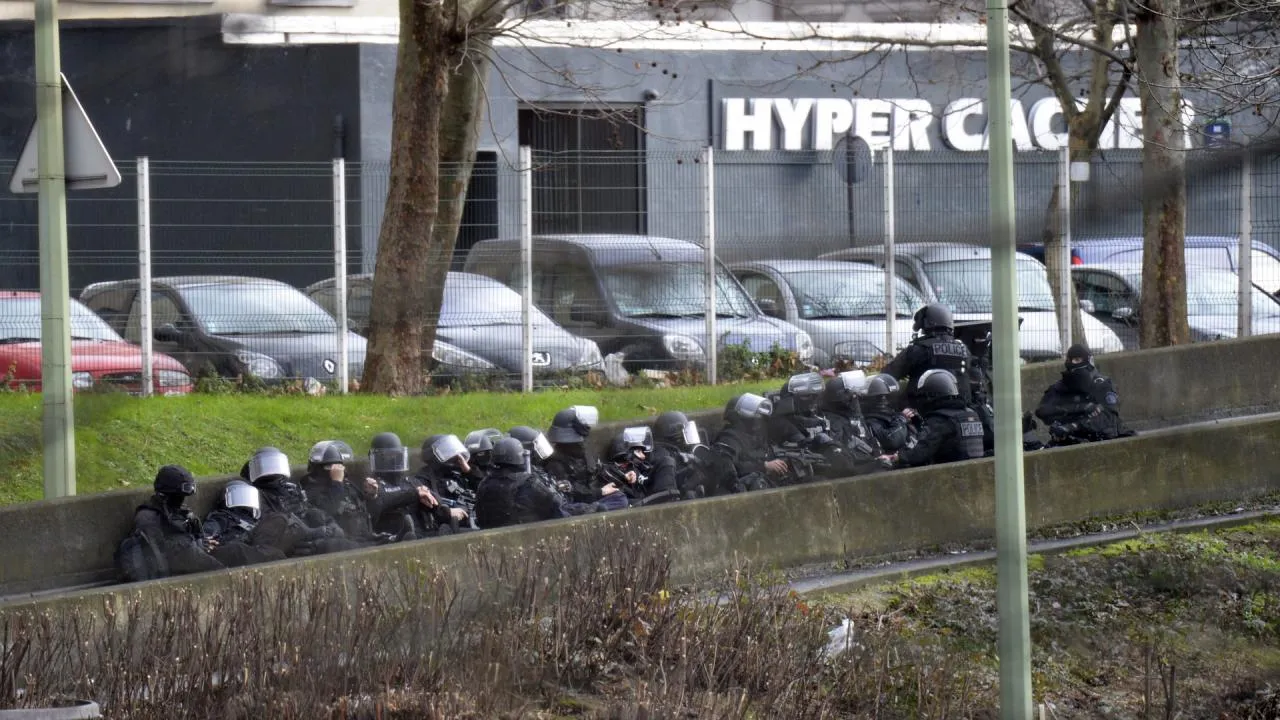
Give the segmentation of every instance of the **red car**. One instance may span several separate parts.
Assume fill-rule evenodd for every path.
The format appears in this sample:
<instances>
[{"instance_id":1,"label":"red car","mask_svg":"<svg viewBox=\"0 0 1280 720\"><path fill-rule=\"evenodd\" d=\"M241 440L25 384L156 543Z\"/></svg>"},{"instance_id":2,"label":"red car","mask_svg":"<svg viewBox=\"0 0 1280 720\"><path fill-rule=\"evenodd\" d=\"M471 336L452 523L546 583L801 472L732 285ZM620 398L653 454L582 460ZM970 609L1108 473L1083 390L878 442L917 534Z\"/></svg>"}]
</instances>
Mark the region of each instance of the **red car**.
<instances>
[{"instance_id":1,"label":"red car","mask_svg":"<svg viewBox=\"0 0 1280 720\"><path fill-rule=\"evenodd\" d=\"M103 385L114 386L133 394L142 394L142 353L139 347L126 342L103 320L75 299L70 299L71 329L72 387L79 391ZM41 318L39 294L34 292L0 291L0 375L10 387L39 390L41 386ZM183 365L168 355L153 353L153 389L156 394L181 395L193 391L193 380Z\"/></svg>"}]
</instances>

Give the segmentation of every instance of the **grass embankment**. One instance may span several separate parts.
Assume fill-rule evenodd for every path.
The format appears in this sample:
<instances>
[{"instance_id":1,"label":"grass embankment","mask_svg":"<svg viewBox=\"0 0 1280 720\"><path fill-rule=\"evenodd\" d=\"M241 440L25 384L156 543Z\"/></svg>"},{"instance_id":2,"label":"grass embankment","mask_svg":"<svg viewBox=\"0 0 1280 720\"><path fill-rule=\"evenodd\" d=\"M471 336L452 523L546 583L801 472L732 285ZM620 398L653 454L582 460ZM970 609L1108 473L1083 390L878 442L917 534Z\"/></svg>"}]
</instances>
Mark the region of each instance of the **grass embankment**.
<instances>
[{"instance_id":1,"label":"grass embankment","mask_svg":"<svg viewBox=\"0 0 1280 720\"><path fill-rule=\"evenodd\" d=\"M776 388L781 380L730 385L642 389L547 391L524 395L512 393L480 393L404 398L365 395L313 397L309 396L209 395L145 399L116 394L85 394L75 397L78 494L149 485L157 467L167 463L182 463L198 476L235 473L256 448L269 445L283 449L295 463L301 463L312 444L323 439L343 439L359 453L366 451L371 437L382 430L396 432L407 446L415 447L432 433L466 433L485 426L504 430L522 424L545 429L556 411L575 404L598 406L602 422L649 417L668 409L692 411L721 407L735 394ZM0 479L0 504L40 499L43 494L41 443L41 398L39 394L0 394L0 465L6 469Z\"/></svg>"},{"instance_id":2,"label":"grass embankment","mask_svg":"<svg viewBox=\"0 0 1280 720\"><path fill-rule=\"evenodd\" d=\"M1179 717L1270 719L1280 716L1280 519L1247 526L1186 535L1164 534L1058 556L1033 556L1029 564L1033 680L1036 700L1047 704L1050 717L1174 718ZM902 677L887 683L898 700L930 717L967 717L997 706L996 607L995 568L982 567L935 575L813 601L828 611L852 617L858 642L865 648L880 648L884 656L865 656L869 671ZM898 656L928 660L888 673Z\"/></svg>"}]
</instances>

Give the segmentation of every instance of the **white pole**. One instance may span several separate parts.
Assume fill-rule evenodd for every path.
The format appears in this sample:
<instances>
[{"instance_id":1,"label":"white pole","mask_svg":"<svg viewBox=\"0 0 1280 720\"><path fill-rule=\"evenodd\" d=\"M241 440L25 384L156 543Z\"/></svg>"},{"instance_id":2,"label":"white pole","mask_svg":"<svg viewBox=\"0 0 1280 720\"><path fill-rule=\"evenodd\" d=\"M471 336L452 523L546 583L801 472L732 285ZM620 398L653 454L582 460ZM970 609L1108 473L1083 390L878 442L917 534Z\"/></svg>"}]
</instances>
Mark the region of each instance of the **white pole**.
<instances>
[{"instance_id":1,"label":"white pole","mask_svg":"<svg viewBox=\"0 0 1280 720\"><path fill-rule=\"evenodd\" d=\"M1072 319L1075 308L1071 307L1072 287L1071 264L1071 220L1072 198L1070 171L1070 148L1064 146L1060 151L1060 160L1058 170L1060 230L1061 238L1059 278L1060 296L1058 304L1059 310L1059 324L1061 348L1064 354L1072 344Z\"/></svg>"},{"instance_id":2,"label":"white pole","mask_svg":"<svg viewBox=\"0 0 1280 720\"><path fill-rule=\"evenodd\" d=\"M348 335L349 331L348 306L346 210L345 159L336 157L333 161L333 191L335 299L336 304L335 313L338 325L337 336L338 360L337 378L340 394L349 393L350 380Z\"/></svg>"},{"instance_id":3,"label":"white pole","mask_svg":"<svg viewBox=\"0 0 1280 720\"><path fill-rule=\"evenodd\" d=\"M884 259L886 316L884 353L891 358L896 354L895 330L897 317L895 280L896 276L895 250L896 228L894 154L892 144L887 144L883 150L884 166L883 170L884 200L884 242L885 254Z\"/></svg>"},{"instance_id":4,"label":"white pole","mask_svg":"<svg viewBox=\"0 0 1280 720\"><path fill-rule=\"evenodd\" d=\"M522 391L530 393L533 389L533 375L532 356L533 350L532 327L532 297L533 293L532 272L533 239L532 178L532 152L530 146L521 146L519 150L518 170L520 178L519 206L520 210L520 223L522 323Z\"/></svg>"},{"instance_id":5,"label":"white pole","mask_svg":"<svg viewBox=\"0 0 1280 720\"><path fill-rule=\"evenodd\" d=\"M149 157L139 157L136 161L139 246L139 264L140 334L142 361L142 395L148 397L153 394L155 379L153 360L154 333L152 311L151 222L150 206Z\"/></svg>"},{"instance_id":6,"label":"white pole","mask_svg":"<svg viewBox=\"0 0 1280 720\"><path fill-rule=\"evenodd\" d=\"M706 314L706 330L707 340L705 349L707 382L712 385L717 384L718 350L716 323L717 307L716 277L717 273L715 250L716 244L715 213L715 198L714 149L709 146L705 148L703 161L705 182L704 195L705 279L705 292L707 301Z\"/></svg>"},{"instance_id":7,"label":"white pole","mask_svg":"<svg viewBox=\"0 0 1280 720\"><path fill-rule=\"evenodd\" d=\"M1251 152L1247 150L1242 157L1240 239L1238 254L1238 279L1239 283L1238 300L1238 337L1244 338L1252 335L1252 185L1252 169Z\"/></svg>"}]
</instances>

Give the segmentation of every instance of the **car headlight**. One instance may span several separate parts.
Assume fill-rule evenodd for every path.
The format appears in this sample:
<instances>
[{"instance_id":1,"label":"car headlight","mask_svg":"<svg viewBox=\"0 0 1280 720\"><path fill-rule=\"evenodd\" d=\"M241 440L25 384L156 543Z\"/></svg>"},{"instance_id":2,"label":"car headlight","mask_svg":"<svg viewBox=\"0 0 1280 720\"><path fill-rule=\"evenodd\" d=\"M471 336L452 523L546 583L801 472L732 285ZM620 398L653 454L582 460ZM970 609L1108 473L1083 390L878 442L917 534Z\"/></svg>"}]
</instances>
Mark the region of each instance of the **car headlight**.
<instances>
[{"instance_id":1,"label":"car headlight","mask_svg":"<svg viewBox=\"0 0 1280 720\"><path fill-rule=\"evenodd\" d=\"M599 365L603 362L603 359L597 343L590 340L582 340L583 352L575 364L576 367L587 367Z\"/></svg>"},{"instance_id":2,"label":"car headlight","mask_svg":"<svg viewBox=\"0 0 1280 720\"><path fill-rule=\"evenodd\" d=\"M691 336L678 334L663 335L662 341L664 348L673 358L679 361L703 361L705 357L705 352L701 343Z\"/></svg>"},{"instance_id":3,"label":"car headlight","mask_svg":"<svg viewBox=\"0 0 1280 720\"><path fill-rule=\"evenodd\" d=\"M73 388L78 389L84 389L91 388L94 384L93 375L89 372L74 372L71 376L71 383Z\"/></svg>"},{"instance_id":4,"label":"car headlight","mask_svg":"<svg viewBox=\"0 0 1280 720\"><path fill-rule=\"evenodd\" d=\"M160 370L155 373L156 383L159 387L166 388L188 386L192 384L191 378L186 372L171 370Z\"/></svg>"},{"instance_id":5,"label":"car headlight","mask_svg":"<svg viewBox=\"0 0 1280 720\"><path fill-rule=\"evenodd\" d=\"M283 370L277 361L267 355L242 349L236 352L237 359L246 366L247 371L252 375L262 379L277 379L284 376Z\"/></svg>"},{"instance_id":6,"label":"car headlight","mask_svg":"<svg viewBox=\"0 0 1280 720\"><path fill-rule=\"evenodd\" d=\"M839 342L834 347L835 358L847 360L857 366L867 366L878 357L883 354L880 348L872 342L865 340L852 340Z\"/></svg>"},{"instance_id":7,"label":"car headlight","mask_svg":"<svg viewBox=\"0 0 1280 720\"><path fill-rule=\"evenodd\" d=\"M476 355L444 342L438 341L433 345L432 358L439 364L473 370L486 370L497 369L494 364Z\"/></svg>"},{"instance_id":8,"label":"car headlight","mask_svg":"<svg viewBox=\"0 0 1280 720\"><path fill-rule=\"evenodd\" d=\"M807 332L801 331L796 333L795 338L795 344L798 356L803 361L807 361L812 358L814 350L814 345L810 335Z\"/></svg>"}]
</instances>

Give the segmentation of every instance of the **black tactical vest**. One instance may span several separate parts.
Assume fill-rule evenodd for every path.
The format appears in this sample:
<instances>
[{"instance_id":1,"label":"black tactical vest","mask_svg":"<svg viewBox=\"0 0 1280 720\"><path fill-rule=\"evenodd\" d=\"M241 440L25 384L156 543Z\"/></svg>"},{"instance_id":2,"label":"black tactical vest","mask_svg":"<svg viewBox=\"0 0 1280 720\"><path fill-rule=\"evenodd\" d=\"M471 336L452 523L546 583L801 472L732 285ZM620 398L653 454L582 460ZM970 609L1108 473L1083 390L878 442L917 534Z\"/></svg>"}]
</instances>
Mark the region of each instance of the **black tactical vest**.
<instances>
[{"instance_id":1,"label":"black tactical vest","mask_svg":"<svg viewBox=\"0 0 1280 720\"><path fill-rule=\"evenodd\" d=\"M956 432L954 438L938 453L943 461L955 461L980 458L984 456L984 427L978 415L972 409L948 409L936 411L951 421Z\"/></svg>"}]
</instances>

